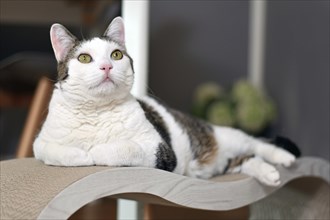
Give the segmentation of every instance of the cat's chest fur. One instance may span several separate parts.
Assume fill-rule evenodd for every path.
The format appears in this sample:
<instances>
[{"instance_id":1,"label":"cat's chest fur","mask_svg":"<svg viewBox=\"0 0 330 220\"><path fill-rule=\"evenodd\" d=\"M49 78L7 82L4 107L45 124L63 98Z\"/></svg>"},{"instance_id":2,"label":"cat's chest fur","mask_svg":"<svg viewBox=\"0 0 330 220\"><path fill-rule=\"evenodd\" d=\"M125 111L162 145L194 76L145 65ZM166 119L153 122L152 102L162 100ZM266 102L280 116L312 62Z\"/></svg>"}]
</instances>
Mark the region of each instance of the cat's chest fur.
<instances>
[{"instance_id":1,"label":"cat's chest fur","mask_svg":"<svg viewBox=\"0 0 330 220\"><path fill-rule=\"evenodd\" d=\"M50 111L47 119L44 125L48 129L42 129L49 134L43 135L55 142L57 142L62 145L68 145L78 147L87 150L99 144L103 144L110 143L117 140L133 140L137 142L140 140L148 140L153 141L159 135L156 135L152 126L145 118L143 110L140 107L138 102L132 97L127 98L125 102L113 104L101 105L101 106L91 101L78 106L73 107L59 94L54 93L54 95L50 105Z\"/></svg>"}]
</instances>

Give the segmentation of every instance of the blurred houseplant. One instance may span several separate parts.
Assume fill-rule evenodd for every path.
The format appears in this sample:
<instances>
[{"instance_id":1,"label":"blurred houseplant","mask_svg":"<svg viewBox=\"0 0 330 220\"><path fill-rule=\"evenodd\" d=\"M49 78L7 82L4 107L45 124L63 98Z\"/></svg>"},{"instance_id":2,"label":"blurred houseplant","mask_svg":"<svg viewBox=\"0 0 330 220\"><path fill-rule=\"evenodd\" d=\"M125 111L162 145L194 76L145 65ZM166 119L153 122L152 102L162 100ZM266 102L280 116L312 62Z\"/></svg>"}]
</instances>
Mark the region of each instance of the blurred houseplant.
<instances>
[{"instance_id":1,"label":"blurred houseplant","mask_svg":"<svg viewBox=\"0 0 330 220\"><path fill-rule=\"evenodd\" d=\"M240 80L234 84L230 90L226 91L219 85L215 83L205 83L197 87L194 95L193 106L193 114L217 125L235 127L241 129L253 135L260 135L264 133L266 129L268 129L276 117L276 109L272 100L264 93L260 91L253 86L247 80Z\"/></svg>"}]
</instances>

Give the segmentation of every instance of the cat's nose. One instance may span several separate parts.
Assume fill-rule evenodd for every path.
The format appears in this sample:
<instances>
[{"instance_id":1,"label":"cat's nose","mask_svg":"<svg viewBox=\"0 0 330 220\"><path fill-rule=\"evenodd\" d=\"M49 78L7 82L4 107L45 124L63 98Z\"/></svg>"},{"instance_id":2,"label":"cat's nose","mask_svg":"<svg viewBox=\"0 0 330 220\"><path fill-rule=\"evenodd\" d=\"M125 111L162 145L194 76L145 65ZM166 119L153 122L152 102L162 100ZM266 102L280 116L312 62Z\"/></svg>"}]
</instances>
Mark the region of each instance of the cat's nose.
<instances>
[{"instance_id":1,"label":"cat's nose","mask_svg":"<svg viewBox=\"0 0 330 220\"><path fill-rule=\"evenodd\" d=\"M106 72L107 73L113 68L111 64L104 64L100 66L100 70L102 70Z\"/></svg>"}]
</instances>

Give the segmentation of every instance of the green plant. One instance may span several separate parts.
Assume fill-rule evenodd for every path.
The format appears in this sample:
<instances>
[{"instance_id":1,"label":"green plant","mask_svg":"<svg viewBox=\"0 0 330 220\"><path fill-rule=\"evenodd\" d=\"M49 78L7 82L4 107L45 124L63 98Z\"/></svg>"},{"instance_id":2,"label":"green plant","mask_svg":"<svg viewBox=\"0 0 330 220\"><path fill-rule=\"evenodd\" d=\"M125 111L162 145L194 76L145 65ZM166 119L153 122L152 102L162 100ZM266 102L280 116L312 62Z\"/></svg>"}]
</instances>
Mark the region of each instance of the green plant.
<instances>
[{"instance_id":1,"label":"green plant","mask_svg":"<svg viewBox=\"0 0 330 220\"><path fill-rule=\"evenodd\" d=\"M264 93L260 91L253 86L246 80L241 80L236 82L229 91L225 91L222 87L214 83L206 83L199 86L196 90L194 97L194 114L207 120L214 124L218 125L236 127L253 134L259 133L272 123L276 117L276 110L274 102Z\"/></svg>"}]
</instances>

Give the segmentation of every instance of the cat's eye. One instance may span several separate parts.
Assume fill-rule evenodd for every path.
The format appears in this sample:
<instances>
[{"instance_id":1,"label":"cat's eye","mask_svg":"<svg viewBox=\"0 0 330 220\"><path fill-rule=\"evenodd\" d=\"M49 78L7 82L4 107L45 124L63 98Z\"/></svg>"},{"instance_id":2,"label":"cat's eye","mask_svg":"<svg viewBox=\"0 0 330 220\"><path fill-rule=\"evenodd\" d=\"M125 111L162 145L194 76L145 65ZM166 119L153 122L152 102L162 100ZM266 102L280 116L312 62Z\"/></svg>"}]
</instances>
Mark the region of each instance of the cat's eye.
<instances>
[{"instance_id":1,"label":"cat's eye","mask_svg":"<svg viewBox=\"0 0 330 220\"><path fill-rule=\"evenodd\" d=\"M119 60L123 58L123 54L120 50L116 50L112 52L111 57L113 60Z\"/></svg>"},{"instance_id":2,"label":"cat's eye","mask_svg":"<svg viewBox=\"0 0 330 220\"><path fill-rule=\"evenodd\" d=\"M78 56L78 60L82 63L90 63L92 61L92 57L90 55L86 54L81 54Z\"/></svg>"}]
</instances>

